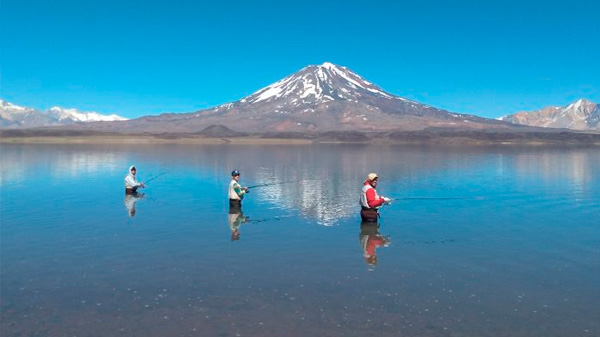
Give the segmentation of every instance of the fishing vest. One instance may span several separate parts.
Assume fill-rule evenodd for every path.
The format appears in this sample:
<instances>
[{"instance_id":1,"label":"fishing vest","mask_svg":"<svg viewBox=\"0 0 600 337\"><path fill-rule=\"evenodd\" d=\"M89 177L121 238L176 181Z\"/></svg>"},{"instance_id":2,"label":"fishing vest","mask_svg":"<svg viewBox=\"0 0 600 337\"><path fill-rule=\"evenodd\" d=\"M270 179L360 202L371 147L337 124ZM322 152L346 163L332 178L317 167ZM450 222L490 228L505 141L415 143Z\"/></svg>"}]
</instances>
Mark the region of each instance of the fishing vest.
<instances>
[{"instance_id":1,"label":"fishing vest","mask_svg":"<svg viewBox=\"0 0 600 337\"><path fill-rule=\"evenodd\" d=\"M362 189L360 197L360 205L364 208L378 209L382 206L371 207L368 205L367 196L367 192L369 189L373 189L375 193L375 199L379 199L379 197L375 189L369 184L365 184Z\"/></svg>"},{"instance_id":2,"label":"fishing vest","mask_svg":"<svg viewBox=\"0 0 600 337\"><path fill-rule=\"evenodd\" d=\"M233 179L232 179L229 185L229 189L228 194L229 199L237 200L241 200L243 198L243 194L241 198L235 190L236 188L241 189L241 185L239 185L239 183Z\"/></svg>"}]
</instances>

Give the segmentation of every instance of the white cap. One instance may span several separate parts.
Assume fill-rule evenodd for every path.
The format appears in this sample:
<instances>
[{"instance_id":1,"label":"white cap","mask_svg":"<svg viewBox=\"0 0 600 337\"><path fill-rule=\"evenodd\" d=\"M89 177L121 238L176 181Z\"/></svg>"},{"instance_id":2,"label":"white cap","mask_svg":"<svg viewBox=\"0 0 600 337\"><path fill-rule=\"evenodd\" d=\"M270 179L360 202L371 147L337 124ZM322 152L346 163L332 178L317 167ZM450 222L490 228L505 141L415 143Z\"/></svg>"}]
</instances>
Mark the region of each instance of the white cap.
<instances>
[{"instance_id":1,"label":"white cap","mask_svg":"<svg viewBox=\"0 0 600 337\"><path fill-rule=\"evenodd\" d=\"M367 178L369 181L373 181L373 180L378 178L378 175L375 173L369 173L367 177Z\"/></svg>"}]
</instances>

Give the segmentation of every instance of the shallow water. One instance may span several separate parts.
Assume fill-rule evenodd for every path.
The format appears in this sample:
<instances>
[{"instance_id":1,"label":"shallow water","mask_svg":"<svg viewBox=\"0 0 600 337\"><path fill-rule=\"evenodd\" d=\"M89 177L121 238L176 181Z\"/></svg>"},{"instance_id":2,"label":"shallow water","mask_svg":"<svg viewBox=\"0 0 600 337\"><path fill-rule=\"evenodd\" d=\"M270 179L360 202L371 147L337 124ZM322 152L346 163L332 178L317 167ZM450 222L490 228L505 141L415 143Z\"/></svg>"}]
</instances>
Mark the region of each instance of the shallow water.
<instances>
[{"instance_id":1,"label":"shallow water","mask_svg":"<svg viewBox=\"0 0 600 337\"><path fill-rule=\"evenodd\" d=\"M295 146L169 145L135 146L73 145L1 145L0 307L2 336L490 336L599 336L600 328L600 152L596 149L531 149L483 148L449 149L344 145ZM380 227L361 226L357 201L362 181L371 170L380 174L378 193L397 199L381 210ZM252 189L243 204L243 215L229 213L226 190L231 169L241 169L243 185L270 184ZM149 183L142 198L125 198L123 191L123 178L129 165L136 164L141 181L166 173ZM365 258L365 248L377 257ZM231 232L238 226L239 239Z\"/></svg>"}]
</instances>

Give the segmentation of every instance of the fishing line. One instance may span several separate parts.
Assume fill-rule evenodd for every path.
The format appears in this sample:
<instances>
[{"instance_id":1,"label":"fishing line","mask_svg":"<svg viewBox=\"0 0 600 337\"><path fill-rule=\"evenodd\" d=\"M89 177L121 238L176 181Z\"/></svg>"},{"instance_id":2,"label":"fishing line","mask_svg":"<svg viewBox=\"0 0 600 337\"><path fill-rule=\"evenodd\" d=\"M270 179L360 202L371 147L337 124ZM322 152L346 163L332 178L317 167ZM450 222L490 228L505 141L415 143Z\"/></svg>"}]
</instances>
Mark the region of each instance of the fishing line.
<instances>
[{"instance_id":1,"label":"fishing line","mask_svg":"<svg viewBox=\"0 0 600 337\"><path fill-rule=\"evenodd\" d=\"M453 200L466 199L463 197L403 197L401 198L392 198L392 200L438 200Z\"/></svg>"},{"instance_id":2,"label":"fishing line","mask_svg":"<svg viewBox=\"0 0 600 337\"><path fill-rule=\"evenodd\" d=\"M255 220L249 219L248 222L256 222L254 223L266 222L272 220L281 220L285 218L289 218L293 216L291 215L286 215L282 216L278 216L262 219L253 219Z\"/></svg>"}]
</instances>

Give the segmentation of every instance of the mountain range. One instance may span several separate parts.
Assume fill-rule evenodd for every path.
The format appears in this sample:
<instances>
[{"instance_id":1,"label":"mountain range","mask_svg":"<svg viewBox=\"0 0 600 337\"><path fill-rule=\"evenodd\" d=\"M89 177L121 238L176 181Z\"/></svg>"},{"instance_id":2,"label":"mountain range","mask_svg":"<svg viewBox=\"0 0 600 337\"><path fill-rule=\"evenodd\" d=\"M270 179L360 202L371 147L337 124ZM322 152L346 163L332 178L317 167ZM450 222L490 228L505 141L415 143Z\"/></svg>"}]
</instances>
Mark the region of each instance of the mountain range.
<instances>
[{"instance_id":1,"label":"mountain range","mask_svg":"<svg viewBox=\"0 0 600 337\"><path fill-rule=\"evenodd\" d=\"M587 100L581 99L573 103L563 107L551 106L535 111L527 112L520 112L502 117L499 119L517 124L549 128L563 128L575 130L600 130L600 106Z\"/></svg>"},{"instance_id":2,"label":"mountain range","mask_svg":"<svg viewBox=\"0 0 600 337\"><path fill-rule=\"evenodd\" d=\"M31 108L18 106L0 99L0 127L5 128L29 128L50 126L67 125L82 123L102 121L125 121L127 119L114 114L110 115L105 115L94 112L83 112L76 109L67 109L59 107L53 107L45 111L36 110Z\"/></svg>"},{"instance_id":3,"label":"mountain range","mask_svg":"<svg viewBox=\"0 0 600 337\"><path fill-rule=\"evenodd\" d=\"M308 66L240 100L215 107L188 113L167 113L156 116L146 116L130 120L114 115L107 116L92 112L81 112L75 109L66 109L55 107L43 112L33 109L20 107L0 100L0 128L28 128L63 125L70 130L130 133L199 133L213 137L226 137L254 133L311 134L333 132L408 132L432 129L457 130L476 130L523 131L528 126L554 128L568 128L576 130L598 130L600 123L600 113L597 105L588 101L580 100L564 108L552 107L532 112L523 112L496 119L491 119L465 114L454 113L410 100L385 91L347 68L327 62L320 65Z\"/></svg>"}]
</instances>

